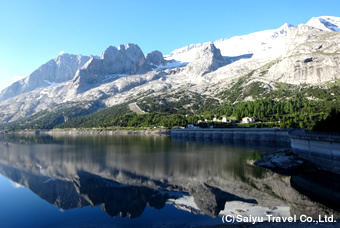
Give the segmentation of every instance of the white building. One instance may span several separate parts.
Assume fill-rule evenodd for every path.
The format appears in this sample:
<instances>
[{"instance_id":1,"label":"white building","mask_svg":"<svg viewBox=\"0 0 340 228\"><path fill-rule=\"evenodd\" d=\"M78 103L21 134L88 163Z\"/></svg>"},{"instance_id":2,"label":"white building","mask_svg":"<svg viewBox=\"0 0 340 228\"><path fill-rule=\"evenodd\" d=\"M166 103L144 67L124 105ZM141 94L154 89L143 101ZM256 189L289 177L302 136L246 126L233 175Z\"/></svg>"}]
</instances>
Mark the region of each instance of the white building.
<instances>
[{"instance_id":1,"label":"white building","mask_svg":"<svg viewBox=\"0 0 340 228\"><path fill-rule=\"evenodd\" d=\"M235 122L235 121L231 119L227 119L226 117L223 117L221 121L221 122L226 123L228 123Z\"/></svg>"},{"instance_id":2,"label":"white building","mask_svg":"<svg viewBox=\"0 0 340 228\"><path fill-rule=\"evenodd\" d=\"M252 117L246 117L242 118L241 124L242 123L254 123L255 121L256 120Z\"/></svg>"}]
</instances>

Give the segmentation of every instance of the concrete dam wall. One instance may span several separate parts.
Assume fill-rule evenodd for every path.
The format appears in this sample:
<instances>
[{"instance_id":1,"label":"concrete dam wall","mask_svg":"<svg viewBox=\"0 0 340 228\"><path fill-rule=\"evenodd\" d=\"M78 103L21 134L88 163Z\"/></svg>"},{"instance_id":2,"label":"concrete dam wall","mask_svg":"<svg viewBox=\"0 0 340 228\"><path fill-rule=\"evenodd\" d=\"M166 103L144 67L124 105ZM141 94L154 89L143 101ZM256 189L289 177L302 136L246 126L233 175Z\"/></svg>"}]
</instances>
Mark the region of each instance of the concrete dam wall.
<instances>
[{"instance_id":1,"label":"concrete dam wall","mask_svg":"<svg viewBox=\"0 0 340 228\"><path fill-rule=\"evenodd\" d=\"M340 136L332 135L328 135L320 133L309 133L302 130L296 130L289 133L289 136L291 140L291 146L294 153L298 156L306 160L325 170L335 173L340 174Z\"/></svg>"},{"instance_id":2,"label":"concrete dam wall","mask_svg":"<svg viewBox=\"0 0 340 228\"><path fill-rule=\"evenodd\" d=\"M265 145L274 144L283 147L291 147L294 153L298 156L312 163L322 169L335 173L340 174L340 136L335 136L319 133L312 133L301 130L273 129L257 129L241 128L219 129L204 129L200 128L198 129L171 129L171 136L174 140L178 139L205 142L209 142L213 141L220 142L220 141L225 142L251 144L260 144Z\"/></svg>"},{"instance_id":3,"label":"concrete dam wall","mask_svg":"<svg viewBox=\"0 0 340 228\"><path fill-rule=\"evenodd\" d=\"M238 142L242 142L251 144L254 143L265 144L270 143L281 144L284 146L290 146L290 139L288 135L288 130L284 129L272 129L274 128L266 129L262 128L262 129L237 128L225 129L201 129L203 128L196 129L192 128L193 129L171 129L171 137L175 139L187 139L199 141L215 141Z\"/></svg>"}]
</instances>

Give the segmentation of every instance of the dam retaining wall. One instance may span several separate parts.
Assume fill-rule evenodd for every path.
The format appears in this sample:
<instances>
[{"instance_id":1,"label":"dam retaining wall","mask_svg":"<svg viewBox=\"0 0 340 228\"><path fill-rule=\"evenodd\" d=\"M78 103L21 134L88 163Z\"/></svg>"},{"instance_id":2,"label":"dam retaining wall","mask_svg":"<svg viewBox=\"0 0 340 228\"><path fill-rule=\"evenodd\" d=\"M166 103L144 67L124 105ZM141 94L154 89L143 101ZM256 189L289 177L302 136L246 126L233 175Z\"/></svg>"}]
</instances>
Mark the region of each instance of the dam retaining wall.
<instances>
[{"instance_id":1,"label":"dam retaining wall","mask_svg":"<svg viewBox=\"0 0 340 228\"><path fill-rule=\"evenodd\" d=\"M199 141L221 141L230 142L247 143L251 144L254 143L265 144L272 143L281 144L284 146L290 145L290 140L288 134L288 130L284 129L275 129L271 128L265 129L264 128L258 129L240 128L220 129L206 129L198 128L200 129L190 128L184 129L171 129L171 137L175 139L187 139Z\"/></svg>"},{"instance_id":2,"label":"dam retaining wall","mask_svg":"<svg viewBox=\"0 0 340 228\"><path fill-rule=\"evenodd\" d=\"M335 173L340 174L340 135L329 135L320 133L306 132L302 130L295 130L288 133L291 141L291 146L294 153L298 156L314 164L322 169Z\"/></svg>"},{"instance_id":3,"label":"dam retaining wall","mask_svg":"<svg viewBox=\"0 0 340 228\"><path fill-rule=\"evenodd\" d=\"M258 129L241 128L219 129L202 129L189 128L185 129L171 129L171 137L176 140L176 139L205 142L218 141L237 143L270 145L271 144L279 145L283 147L291 147L294 153L298 156L310 162L320 168L335 173L340 174L340 135L332 135L319 133L307 132L303 130L293 129L294 130L282 129L273 129L275 128L266 129L262 128Z\"/></svg>"}]
</instances>

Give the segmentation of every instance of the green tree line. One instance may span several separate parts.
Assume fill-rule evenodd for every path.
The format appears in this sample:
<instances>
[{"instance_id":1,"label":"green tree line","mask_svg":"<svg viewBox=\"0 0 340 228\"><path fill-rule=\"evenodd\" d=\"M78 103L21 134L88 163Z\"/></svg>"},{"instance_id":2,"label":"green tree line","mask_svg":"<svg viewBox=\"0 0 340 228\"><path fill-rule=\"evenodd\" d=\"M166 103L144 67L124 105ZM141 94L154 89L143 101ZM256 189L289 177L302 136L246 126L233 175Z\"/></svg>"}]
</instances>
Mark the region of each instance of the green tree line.
<instances>
[{"instance_id":1,"label":"green tree line","mask_svg":"<svg viewBox=\"0 0 340 228\"><path fill-rule=\"evenodd\" d=\"M298 95L292 99L277 101L269 98L231 104L225 103L219 104L217 101L210 98L205 101L205 109L193 112L188 111L185 115L182 108L181 113L175 113L175 108L171 107L171 102L164 104L168 106L171 111L167 112L163 109L154 109L152 113L140 114L134 113L129 109L127 104L123 104L104 109L88 114L89 110L79 107L80 106L64 109L58 109L54 112L50 112L44 111L20 123L16 122L1 126L1 129L12 130L33 129L72 128L99 128L122 127L164 127L169 129L178 126L186 127L188 123L196 123L200 120L210 119L211 120L215 117L220 119L223 117L232 118L239 121L244 117L254 117L258 123L241 125L247 127L269 127L292 128L301 128L313 130L317 124L323 123L329 116L332 111L338 114L340 105L338 101L320 100L310 100ZM326 131L334 126L331 123L327 128L322 130ZM227 127L230 125L220 125L220 127Z\"/></svg>"}]
</instances>

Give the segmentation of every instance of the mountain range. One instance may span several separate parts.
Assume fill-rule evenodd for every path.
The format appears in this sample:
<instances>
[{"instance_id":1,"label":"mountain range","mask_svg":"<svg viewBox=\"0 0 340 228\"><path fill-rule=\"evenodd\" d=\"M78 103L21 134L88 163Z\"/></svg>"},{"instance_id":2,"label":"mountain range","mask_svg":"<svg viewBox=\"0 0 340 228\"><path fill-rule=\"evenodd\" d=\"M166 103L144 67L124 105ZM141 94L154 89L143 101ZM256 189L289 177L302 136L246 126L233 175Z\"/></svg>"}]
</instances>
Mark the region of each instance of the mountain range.
<instances>
[{"instance_id":1,"label":"mountain range","mask_svg":"<svg viewBox=\"0 0 340 228\"><path fill-rule=\"evenodd\" d=\"M99 56L87 56L67 54L62 54L44 64L24 79L17 81L0 92L0 124L18 121L29 118L39 113L46 113L70 107L82 107L82 114L94 112L102 108L109 107L120 104L136 103L145 106L152 105L149 100L156 100L165 103L169 103L192 98L196 95L205 99L211 98L220 103L225 102L232 103L256 99L280 88L282 84L326 88L331 82L336 84L340 77L340 17L323 16L310 19L307 23L294 26L286 23L277 29L267 30L240 36L205 43L193 44L175 50L168 55L164 55L158 51L154 51L145 55L137 44L120 45L119 47L110 46ZM238 91L237 96L222 96L234 88ZM255 87L259 93L255 95L248 91ZM190 111L191 104L187 104L186 108ZM148 111L146 107L141 111Z\"/></svg>"}]
</instances>

